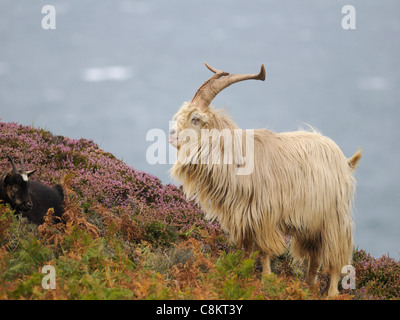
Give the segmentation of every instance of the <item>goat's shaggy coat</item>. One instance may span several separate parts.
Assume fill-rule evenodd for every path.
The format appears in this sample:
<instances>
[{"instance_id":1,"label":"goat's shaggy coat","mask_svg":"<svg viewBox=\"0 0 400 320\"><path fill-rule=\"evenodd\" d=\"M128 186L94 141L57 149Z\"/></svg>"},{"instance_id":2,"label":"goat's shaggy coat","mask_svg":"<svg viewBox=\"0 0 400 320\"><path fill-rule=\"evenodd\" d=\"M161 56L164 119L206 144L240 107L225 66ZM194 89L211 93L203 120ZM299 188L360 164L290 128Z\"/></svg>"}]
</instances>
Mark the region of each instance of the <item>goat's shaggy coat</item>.
<instances>
[{"instance_id":1,"label":"goat's shaggy coat","mask_svg":"<svg viewBox=\"0 0 400 320\"><path fill-rule=\"evenodd\" d=\"M329 296L337 295L337 285L342 267L351 263L353 246L351 209L355 185L353 172L361 156L361 150L348 160L337 145L330 139L316 132L298 131L294 132L276 133L266 130L254 130L254 171L248 175L236 175L237 167L236 163L226 164L182 163L178 160L171 169L171 175L182 184L187 197L195 197L206 214L206 218L217 220L235 243L249 250L259 250L264 257L263 268L265 273L270 273L269 257L283 253L286 245L284 235L291 236L290 252L299 259L308 261L308 281L312 283L321 264L331 277ZM201 119L201 128L235 131L238 127L228 117L210 108L199 108L192 102L183 105L179 112L175 115L178 132L187 128L194 128L191 122L194 113ZM219 146L222 150L228 149L221 138ZM203 147L199 136L199 154ZM243 140L248 139L243 131ZM178 147L178 158L182 148Z\"/></svg>"}]
</instances>

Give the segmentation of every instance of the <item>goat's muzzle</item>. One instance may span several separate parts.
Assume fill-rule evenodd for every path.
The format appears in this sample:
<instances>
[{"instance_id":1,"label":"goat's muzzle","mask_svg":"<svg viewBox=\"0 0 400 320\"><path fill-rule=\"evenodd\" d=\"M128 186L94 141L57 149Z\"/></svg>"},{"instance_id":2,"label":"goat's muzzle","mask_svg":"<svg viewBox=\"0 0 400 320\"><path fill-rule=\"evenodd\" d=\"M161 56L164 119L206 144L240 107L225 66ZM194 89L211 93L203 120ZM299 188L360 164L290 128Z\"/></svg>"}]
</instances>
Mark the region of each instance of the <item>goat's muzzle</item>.
<instances>
[{"instance_id":1,"label":"goat's muzzle","mask_svg":"<svg viewBox=\"0 0 400 320\"><path fill-rule=\"evenodd\" d=\"M31 201L26 201L28 202L21 203L18 207L19 210L24 211L30 211L33 207L33 205Z\"/></svg>"}]
</instances>

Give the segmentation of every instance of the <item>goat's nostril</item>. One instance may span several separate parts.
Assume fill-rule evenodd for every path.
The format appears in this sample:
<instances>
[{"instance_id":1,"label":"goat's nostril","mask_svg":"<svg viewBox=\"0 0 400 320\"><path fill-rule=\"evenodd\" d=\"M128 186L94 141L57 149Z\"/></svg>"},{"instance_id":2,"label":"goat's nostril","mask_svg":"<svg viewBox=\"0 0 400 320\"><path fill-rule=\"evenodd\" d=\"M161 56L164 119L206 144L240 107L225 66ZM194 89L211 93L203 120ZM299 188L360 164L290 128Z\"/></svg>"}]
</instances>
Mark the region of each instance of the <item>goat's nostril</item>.
<instances>
[{"instance_id":1,"label":"goat's nostril","mask_svg":"<svg viewBox=\"0 0 400 320\"><path fill-rule=\"evenodd\" d=\"M172 135L176 133L176 130L174 129L172 129L168 132Z\"/></svg>"}]
</instances>

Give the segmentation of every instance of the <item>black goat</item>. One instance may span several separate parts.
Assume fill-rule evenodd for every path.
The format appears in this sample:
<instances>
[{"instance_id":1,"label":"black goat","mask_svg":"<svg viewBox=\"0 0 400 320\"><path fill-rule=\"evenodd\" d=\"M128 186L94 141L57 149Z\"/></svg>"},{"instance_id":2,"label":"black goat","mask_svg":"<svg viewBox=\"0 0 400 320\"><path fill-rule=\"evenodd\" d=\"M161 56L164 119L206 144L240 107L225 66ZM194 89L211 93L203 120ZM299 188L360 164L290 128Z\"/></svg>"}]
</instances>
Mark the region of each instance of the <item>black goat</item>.
<instances>
[{"instance_id":1,"label":"black goat","mask_svg":"<svg viewBox=\"0 0 400 320\"><path fill-rule=\"evenodd\" d=\"M0 177L0 200L10 204L12 208L16 210L16 214L22 214L22 216L27 218L34 223L41 224L44 222L44 217L50 207L54 209L55 216L61 217L64 211L63 206L64 194L63 187L59 184L53 187L49 187L38 181L30 181L29 178L36 170L29 171L25 171L23 156L21 159L21 169L18 170L12 158L9 155L8 158L12 165L12 169L4 173Z\"/></svg>"}]
</instances>

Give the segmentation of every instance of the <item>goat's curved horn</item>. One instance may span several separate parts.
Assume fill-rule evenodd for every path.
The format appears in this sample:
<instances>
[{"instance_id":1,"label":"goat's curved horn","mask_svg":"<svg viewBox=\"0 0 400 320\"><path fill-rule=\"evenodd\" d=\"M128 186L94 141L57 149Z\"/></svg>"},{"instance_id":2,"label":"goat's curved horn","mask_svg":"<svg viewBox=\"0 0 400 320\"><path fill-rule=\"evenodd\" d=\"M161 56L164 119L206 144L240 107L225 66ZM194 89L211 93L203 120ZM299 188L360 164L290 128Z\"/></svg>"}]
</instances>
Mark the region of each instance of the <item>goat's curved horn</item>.
<instances>
[{"instance_id":1,"label":"goat's curved horn","mask_svg":"<svg viewBox=\"0 0 400 320\"><path fill-rule=\"evenodd\" d=\"M7 154L7 157L10 162L11 162L14 173L17 174L18 172L18 170L15 164L13 159Z\"/></svg>"},{"instance_id":2,"label":"goat's curved horn","mask_svg":"<svg viewBox=\"0 0 400 320\"><path fill-rule=\"evenodd\" d=\"M197 91L193 98L191 102L197 105L201 109L207 109L209 105L216 95L224 89L232 84L237 82L251 79L264 81L266 76L265 68L263 64L261 66L261 71L257 74L229 74L229 73L212 67L205 62L207 68L215 74L204 82Z\"/></svg>"}]
</instances>

